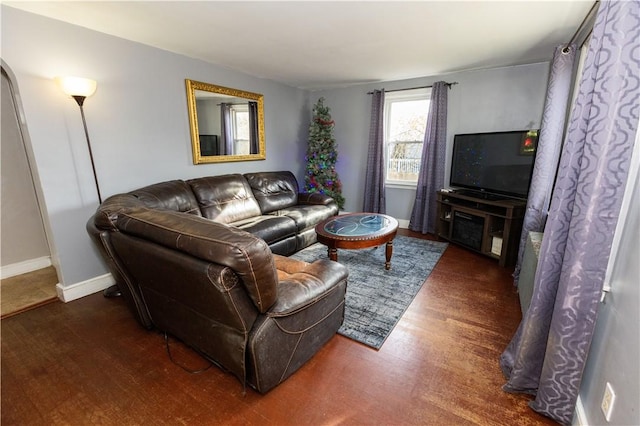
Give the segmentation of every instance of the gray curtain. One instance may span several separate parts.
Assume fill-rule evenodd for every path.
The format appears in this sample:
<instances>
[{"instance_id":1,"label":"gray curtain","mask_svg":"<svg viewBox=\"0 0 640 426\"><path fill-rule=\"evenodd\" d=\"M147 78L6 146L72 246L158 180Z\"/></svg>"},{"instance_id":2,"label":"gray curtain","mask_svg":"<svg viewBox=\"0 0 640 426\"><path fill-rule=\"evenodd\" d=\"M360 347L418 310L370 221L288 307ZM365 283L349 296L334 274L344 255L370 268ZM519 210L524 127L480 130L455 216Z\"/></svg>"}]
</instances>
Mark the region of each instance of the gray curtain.
<instances>
[{"instance_id":1,"label":"gray curtain","mask_svg":"<svg viewBox=\"0 0 640 426\"><path fill-rule=\"evenodd\" d=\"M259 153L258 125L258 113L257 102L253 101L249 101L248 104L249 115L250 137L250 154L255 154Z\"/></svg>"},{"instance_id":2,"label":"gray curtain","mask_svg":"<svg viewBox=\"0 0 640 426\"><path fill-rule=\"evenodd\" d=\"M416 191L416 196L409 224L409 229L423 233L436 233L436 214L437 216L436 191L443 188L445 167L448 90L448 84L441 81L432 85L430 108L426 128L421 161L421 166Z\"/></svg>"},{"instance_id":3,"label":"gray curtain","mask_svg":"<svg viewBox=\"0 0 640 426\"><path fill-rule=\"evenodd\" d=\"M226 155L234 153L234 148L233 146L234 142L232 129L231 116L231 104L225 103L220 104L221 112L221 133L220 150L221 155Z\"/></svg>"},{"instance_id":4,"label":"gray curtain","mask_svg":"<svg viewBox=\"0 0 640 426\"><path fill-rule=\"evenodd\" d=\"M640 1L600 2L586 61L561 158L542 243L531 304L512 340L500 358L500 365L508 380L503 389L507 391L534 394L536 399L530 403L531 408L563 424L571 424L597 317L597 311L627 177L634 142L638 129L640 97L640 56L637 42L640 38Z\"/></svg>"},{"instance_id":5,"label":"gray curtain","mask_svg":"<svg viewBox=\"0 0 640 426\"><path fill-rule=\"evenodd\" d=\"M367 163L364 192L363 211L384 214L386 211L386 200L384 176L384 130L383 126L384 118L384 90L375 90L372 95L371 117Z\"/></svg>"},{"instance_id":6,"label":"gray curtain","mask_svg":"<svg viewBox=\"0 0 640 426\"><path fill-rule=\"evenodd\" d=\"M574 64L576 56L576 48L572 44L565 52L565 44L556 48L552 61L539 139L523 225L517 261L514 273L515 283L518 281L525 245L530 231L539 232L543 231L546 220L565 130L565 125L572 82Z\"/></svg>"}]
</instances>

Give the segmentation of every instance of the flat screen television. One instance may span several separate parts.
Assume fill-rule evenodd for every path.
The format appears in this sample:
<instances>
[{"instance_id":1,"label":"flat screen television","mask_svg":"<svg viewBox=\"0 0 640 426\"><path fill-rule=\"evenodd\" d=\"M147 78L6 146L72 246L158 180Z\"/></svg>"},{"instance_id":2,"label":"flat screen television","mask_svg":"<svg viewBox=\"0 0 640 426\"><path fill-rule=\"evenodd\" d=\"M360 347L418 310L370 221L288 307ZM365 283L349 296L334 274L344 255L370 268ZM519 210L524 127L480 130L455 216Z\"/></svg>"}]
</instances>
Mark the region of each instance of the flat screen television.
<instances>
[{"instance_id":1,"label":"flat screen television","mask_svg":"<svg viewBox=\"0 0 640 426\"><path fill-rule=\"evenodd\" d=\"M200 152L201 156L211 156L220 155L220 151L219 140L218 135L208 135L200 134L199 136L200 148Z\"/></svg>"},{"instance_id":2,"label":"flat screen television","mask_svg":"<svg viewBox=\"0 0 640 426\"><path fill-rule=\"evenodd\" d=\"M538 130L524 130L503 132L466 134L458 134L454 136L453 153L451 167L450 182L451 188L460 188L473 191L470 195L481 196L486 193L488 198L492 196L526 199L528 195L531 176L532 175L538 136Z\"/></svg>"}]
</instances>

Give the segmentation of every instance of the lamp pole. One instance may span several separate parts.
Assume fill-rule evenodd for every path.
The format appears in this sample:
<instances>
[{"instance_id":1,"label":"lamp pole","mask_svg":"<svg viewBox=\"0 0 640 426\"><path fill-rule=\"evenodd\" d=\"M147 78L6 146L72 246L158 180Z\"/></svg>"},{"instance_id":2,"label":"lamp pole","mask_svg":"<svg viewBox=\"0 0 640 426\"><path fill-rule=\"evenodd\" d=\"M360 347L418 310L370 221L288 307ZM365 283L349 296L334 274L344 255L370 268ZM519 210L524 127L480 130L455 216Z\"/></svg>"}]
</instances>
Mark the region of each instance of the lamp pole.
<instances>
[{"instance_id":1,"label":"lamp pole","mask_svg":"<svg viewBox=\"0 0 640 426\"><path fill-rule=\"evenodd\" d=\"M64 93L70 96L76 101L79 106L80 110L89 154L97 192L99 203L102 204L102 199L99 186L92 149L86 122L83 106L86 97L90 96L95 92L97 84L94 80L76 77L57 77L56 79ZM122 294L117 284L111 286L103 291L104 297L116 297Z\"/></svg>"},{"instance_id":2,"label":"lamp pole","mask_svg":"<svg viewBox=\"0 0 640 426\"><path fill-rule=\"evenodd\" d=\"M100 204L102 203L102 199L99 187L96 170L89 136L83 106L84 101L86 98L86 96L74 95L72 97L75 99L79 106L81 114L83 125L87 143L93 174L97 192L98 198Z\"/></svg>"},{"instance_id":3,"label":"lamp pole","mask_svg":"<svg viewBox=\"0 0 640 426\"><path fill-rule=\"evenodd\" d=\"M87 97L92 95L96 90L97 85L96 81L86 78L67 76L69 77L56 77L56 80L63 92L70 96L76 101L79 106L89 153L95 183L99 202L101 205L102 201L95 165L83 107L83 103Z\"/></svg>"}]
</instances>

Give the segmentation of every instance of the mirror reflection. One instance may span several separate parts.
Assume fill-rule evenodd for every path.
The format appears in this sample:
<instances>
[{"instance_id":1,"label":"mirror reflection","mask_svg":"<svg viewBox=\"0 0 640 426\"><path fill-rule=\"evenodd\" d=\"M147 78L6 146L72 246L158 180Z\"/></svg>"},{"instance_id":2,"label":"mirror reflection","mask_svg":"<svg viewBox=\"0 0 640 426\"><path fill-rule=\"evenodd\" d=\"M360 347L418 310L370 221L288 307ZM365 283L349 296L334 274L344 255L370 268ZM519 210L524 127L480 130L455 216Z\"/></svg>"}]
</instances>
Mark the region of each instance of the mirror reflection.
<instances>
[{"instance_id":1,"label":"mirror reflection","mask_svg":"<svg viewBox=\"0 0 640 426\"><path fill-rule=\"evenodd\" d=\"M186 79L194 164L233 161L258 160L265 159L265 151L263 113L263 95L195 81Z\"/></svg>"}]
</instances>

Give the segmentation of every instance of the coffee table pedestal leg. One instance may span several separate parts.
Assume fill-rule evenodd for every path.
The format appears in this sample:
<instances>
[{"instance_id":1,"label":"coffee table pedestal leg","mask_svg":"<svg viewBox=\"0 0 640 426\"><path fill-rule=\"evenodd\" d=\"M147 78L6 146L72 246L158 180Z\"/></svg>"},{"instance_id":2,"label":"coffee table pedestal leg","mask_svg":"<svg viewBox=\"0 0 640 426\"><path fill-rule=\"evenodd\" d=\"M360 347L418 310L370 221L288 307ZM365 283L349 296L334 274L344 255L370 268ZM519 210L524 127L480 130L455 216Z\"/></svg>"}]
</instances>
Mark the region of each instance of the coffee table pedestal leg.
<instances>
[{"instance_id":1,"label":"coffee table pedestal leg","mask_svg":"<svg viewBox=\"0 0 640 426\"><path fill-rule=\"evenodd\" d=\"M393 249L393 243L394 242L390 241L386 243L386 253L385 251L386 256L385 269L388 270L391 268L391 260Z\"/></svg>"},{"instance_id":2,"label":"coffee table pedestal leg","mask_svg":"<svg viewBox=\"0 0 640 426\"><path fill-rule=\"evenodd\" d=\"M337 262L337 250L338 249L329 247L328 250L328 256L330 260Z\"/></svg>"}]
</instances>

